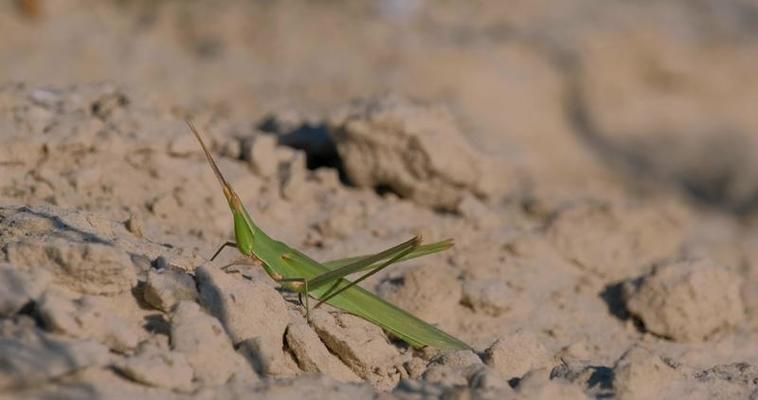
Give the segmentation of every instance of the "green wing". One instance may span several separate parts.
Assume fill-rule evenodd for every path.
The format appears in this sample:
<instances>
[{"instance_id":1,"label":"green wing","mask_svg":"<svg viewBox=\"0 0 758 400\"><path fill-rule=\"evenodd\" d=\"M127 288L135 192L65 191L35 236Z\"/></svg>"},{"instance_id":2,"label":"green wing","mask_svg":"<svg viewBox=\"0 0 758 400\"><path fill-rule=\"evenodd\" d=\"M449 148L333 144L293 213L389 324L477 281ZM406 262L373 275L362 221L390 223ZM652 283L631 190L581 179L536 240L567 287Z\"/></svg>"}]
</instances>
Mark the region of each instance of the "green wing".
<instances>
[{"instance_id":1,"label":"green wing","mask_svg":"<svg viewBox=\"0 0 758 400\"><path fill-rule=\"evenodd\" d=\"M418 246L408 254L400 258L397 262L401 262L446 250L452 247L454 244L452 239L448 239L442 241ZM334 270L359 261L363 261L376 255L370 254L366 255L345 258L323 262L321 264L329 269ZM389 257L385 257L385 258L367 265L358 271L363 271L372 269Z\"/></svg>"},{"instance_id":2,"label":"green wing","mask_svg":"<svg viewBox=\"0 0 758 400\"><path fill-rule=\"evenodd\" d=\"M358 286L352 286L338 295L328 300L327 303L339 309L365 319L381 327L416 348L430 346L445 350L453 350L472 349L469 345L406 311L389 303L370 292ZM333 270L281 242L271 239L261 230L255 229L255 254L263 263L270 274L277 274L285 278L301 278L312 279L329 272ZM349 280L342 278L335 278L333 284L323 285L309 292L310 296L319 300L332 292L350 284ZM366 265L355 270L364 270L369 265L377 264L376 259L369 259ZM426 251L443 247L440 243L421 250ZM384 256L381 260L390 259L395 253ZM403 248L398 251L404 251L408 248Z\"/></svg>"},{"instance_id":3,"label":"green wing","mask_svg":"<svg viewBox=\"0 0 758 400\"><path fill-rule=\"evenodd\" d=\"M342 310L363 318L381 327L415 347L431 346L442 349L454 350L471 349L467 344L404 310L399 308L368 291L358 286L352 286L338 295L328 300L327 303ZM335 280L334 285L328 285L309 292L313 298L319 299L351 283L346 278ZM293 267L301 272L312 271L329 271L325 267L300 253L298 265Z\"/></svg>"}]
</instances>

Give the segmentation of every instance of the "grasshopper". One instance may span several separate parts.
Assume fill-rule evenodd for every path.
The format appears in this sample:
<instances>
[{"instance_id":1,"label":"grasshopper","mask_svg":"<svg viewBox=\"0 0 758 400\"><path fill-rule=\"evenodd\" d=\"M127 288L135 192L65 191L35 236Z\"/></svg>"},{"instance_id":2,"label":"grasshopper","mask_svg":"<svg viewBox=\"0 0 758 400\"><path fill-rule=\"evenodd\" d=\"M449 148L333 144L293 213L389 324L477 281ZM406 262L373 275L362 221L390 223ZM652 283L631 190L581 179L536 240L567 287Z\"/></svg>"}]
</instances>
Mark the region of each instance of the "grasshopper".
<instances>
[{"instance_id":1,"label":"grasshopper","mask_svg":"<svg viewBox=\"0 0 758 400\"><path fill-rule=\"evenodd\" d=\"M187 124L199 142L213 172L220 183L233 216L235 241L224 243L213 256L211 261L227 246L236 247L241 254L253 261L260 262L268 275L285 289L298 293L305 308L306 320L310 322L310 297L317 301L315 308L325 303L343 311L360 317L382 328L415 348L430 346L444 350L472 349L469 345L406 311L395 306L357 285L362 281L394 263L446 250L454 244L450 239L422 246L420 235L405 242L375 254L353 257L320 263L282 242L272 238L256 225L236 193L221 172L194 124L188 119ZM366 272L352 282L344 277L357 272Z\"/></svg>"}]
</instances>

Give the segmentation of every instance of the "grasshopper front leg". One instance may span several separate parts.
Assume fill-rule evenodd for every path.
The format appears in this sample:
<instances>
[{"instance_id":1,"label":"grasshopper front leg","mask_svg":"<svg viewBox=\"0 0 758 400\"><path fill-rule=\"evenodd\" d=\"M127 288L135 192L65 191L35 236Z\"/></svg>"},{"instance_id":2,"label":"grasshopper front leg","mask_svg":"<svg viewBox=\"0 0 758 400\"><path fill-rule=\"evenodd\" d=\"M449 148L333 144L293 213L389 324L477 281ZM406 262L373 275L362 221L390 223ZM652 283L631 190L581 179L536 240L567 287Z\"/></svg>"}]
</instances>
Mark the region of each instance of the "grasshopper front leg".
<instances>
[{"instance_id":1,"label":"grasshopper front leg","mask_svg":"<svg viewBox=\"0 0 758 400\"><path fill-rule=\"evenodd\" d=\"M248 262L243 262L239 260L232 262L221 267L224 272L228 272L228 268L235 265L255 265L261 261L253 255L246 255L245 257ZM227 247L239 248L236 242L231 241L227 241L221 245L218 249L212 256L208 261L214 261L217 256Z\"/></svg>"},{"instance_id":2,"label":"grasshopper front leg","mask_svg":"<svg viewBox=\"0 0 758 400\"><path fill-rule=\"evenodd\" d=\"M229 247L238 248L238 246L236 242L228 241L224 243L223 243L212 256L209 260L209 261L213 261L221 252L224 248Z\"/></svg>"}]
</instances>

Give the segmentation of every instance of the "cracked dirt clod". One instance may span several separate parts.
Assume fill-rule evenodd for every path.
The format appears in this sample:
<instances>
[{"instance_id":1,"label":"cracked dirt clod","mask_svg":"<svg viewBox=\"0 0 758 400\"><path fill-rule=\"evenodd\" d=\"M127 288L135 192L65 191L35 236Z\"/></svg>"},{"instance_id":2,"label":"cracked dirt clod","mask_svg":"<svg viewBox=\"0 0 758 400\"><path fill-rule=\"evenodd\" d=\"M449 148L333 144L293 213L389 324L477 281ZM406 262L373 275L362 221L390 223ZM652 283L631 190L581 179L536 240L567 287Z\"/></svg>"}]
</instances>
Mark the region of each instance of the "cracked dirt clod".
<instances>
[{"instance_id":1,"label":"cracked dirt clod","mask_svg":"<svg viewBox=\"0 0 758 400\"><path fill-rule=\"evenodd\" d=\"M397 349L388 343L386 336L380 328L364 320L350 314L340 313L333 315L320 309L310 315L314 326L323 343L360 377L367 380L378 390L386 390L397 384L401 375L399 368L403 360Z\"/></svg>"},{"instance_id":2,"label":"cracked dirt clod","mask_svg":"<svg viewBox=\"0 0 758 400\"><path fill-rule=\"evenodd\" d=\"M0 263L0 317L7 317L16 313L31 300L36 300L42 293L48 285L51 280L50 274L46 271L41 269L29 270L22 270L8 263Z\"/></svg>"},{"instance_id":3,"label":"cracked dirt clod","mask_svg":"<svg viewBox=\"0 0 758 400\"><path fill-rule=\"evenodd\" d=\"M29 342L14 338L0 338L0 362L3 372L0 376L0 388L16 388L38 384L63 375L92 366L98 366L106 364L110 358L106 347L93 340L63 340L40 334L33 341Z\"/></svg>"},{"instance_id":4,"label":"cracked dirt clod","mask_svg":"<svg viewBox=\"0 0 758 400\"><path fill-rule=\"evenodd\" d=\"M114 314L113 310L103 303L102 298L91 296L85 296L78 298L73 298L55 290L48 290L42 296L37 307L39 315L47 329L76 338L93 338L104 344L114 351L123 353L134 349L145 332Z\"/></svg>"},{"instance_id":5,"label":"cracked dirt clod","mask_svg":"<svg viewBox=\"0 0 758 400\"><path fill-rule=\"evenodd\" d=\"M743 302L740 296L741 278L730 270L707 259L701 259L675 261L656 266L652 272L636 280L626 282L624 286L624 294L627 309L641 320L648 331L678 341L696 341L705 340L716 331L739 325L745 318Z\"/></svg>"},{"instance_id":6,"label":"cracked dirt clod","mask_svg":"<svg viewBox=\"0 0 758 400\"><path fill-rule=\"evenodd\" d=\"M536 369L525 374L516 387L516 392L524 398L535 399L549 399L586 400L590 398L583 392L581 385L576 384L572 384L565 382L553 380L550 379L550 371L547 369Z\"/></svg>"},{"instance_id":7,"label":"cracked dirt clod","mask_svg":"<svg viewBox=\"0 0 758 400\"><path fill-rule=\"evenodd\" d=\"M243 340L238 345L238 352L245 357L252 366L255 371L264 376L270 376L276 378L289 378L298 375L300 371L295 361L289 353L284 351L281 339L268 337L257 336Z\"/></svg>"},{"instance_id":8,"label":"cracked dirt clod","mask_svg":"<svg viewBox=\"0 0 758 400\"><path fill-rule=\"evenodd\" d=\"M171 318L171 343L173 350L183 353L189 364L195 372L195 378L204 384L216 385L225 383L236 376L245 380L256 380L257 378L250 365L245 359L234 350L230 339L217 319L205 313L196 302L182 301L177 306Z\"/></svg>"},{"instance_id":9,"label":"cracked dirt clod","mask_svg":"<svg viewBox=\"0 0 758 400\"><path fill-rule=\"evenodd\" d=\"M268 343L278 343L277 348L281 348L283 344L284 333L289 321L289 313L287 305L281 295L270 286L259 281L245 279L237 275L229 274L218 268L212 266L204 265L195 270L200 292L200 303L213 315L221 321L232 340L236 344L246 339L261 337Z\"/></svg>"},{"instance_id":10,"label":"cracked dirt clod","mask_svg":"<svg viewBox=\"0 0 758 400\"><path fill-rule=\"evenodd\" d=\"M341 382L361 382L360 378L338 358L329 351L316 333L305 322L293 322L287 327L286 340L290 351L294 354L299 366L303 371L313 373L321 373Z\"/></svg>"},{"instance_id":11,"label":"cracked dirt clod","mask_svg":"<svg viewBox=\"0 0 758 400\"><path fill-rule=\"evenodd\" d=\"M174 351L168 351L151 346L142 346L139 353L121 362L116 364L116 368L122 373L134 381L151 386L187 391L193 388L192 382L194 373L184 354Z\"/></svg>"},{"instance_id":12,"label":"cracked dirt clod","mask_svg":"<svg viewBox=\"0 0 758 400\"><path fill-rule=\"evenodd\" d=\"M59 238L52 238L46 241L36 240L24 240L9 244L6 249L9 262L23 268L45 268L51 272L56 283L81 293L106 295L121 293L131 289L136 283L136 274L132 263L128 255L123 250L103 244L90 242L75 242Z\"/></svg>"},{"instance_id":13,"label":"cracked dirt clod","mask_svg":"<svg viewBox=\"0 0 758 400\"><path fill-rule=\"evenodd\" d=\"M500 338L487 349L484 356L485 363L495 369L506 379L519 378L529 371L535 369L552 367L553 358L547 349L538 339L535 335L524 332L518 332Z\"/></svg>"},{"instance_id":14,"label":"cracked dirt clod","mask_svg":"<svg viewBox=\"0 0 758 400\"><path fill-rule=\"evenodd\" d=\"M482 370L486 368L479 356L470 350L462 350L442 354L438 356L431 362L423 375L424 380L428 382L440 384L444 386L459 386L468 385L473 377Z\"/></svg>"},{"instance_id":15,"label":"cracked dirt clod","mask_svg":"<svg viewBox=\"0 0 758 400\"><path fill-rule=\"evenodd\" d=\"M501 281L479 280L464 282L463 287L462 303L471 308L476 312L497 317L511 309L514 295L513 290L508 287Z\"/></svg>"},{"instance_id":16,"label":"cracked dirt clod","mask_svg":"<svg viewBox=\"0 0 758 400\"><path fill-rule=\"evenodd\" d=\"M503 181L490 177L491 171L486 163L486 156L475 150L458 130L451 114L443 108L423 105L398 96L391 95L352 104L334 114L328 124L347 173L351 181L359 187L385 187L422 205L455 211L465 193L470 192L481 197L495 197L502 189Z\"/></svg>"},{"instance_id":17,"label":"cracked dirt clod","mask_svg":"<svg viewBox=\"0 0 758 400\"><path fill-rule=\"evenodd\" d=\"M196 300L198 297L198 293L193 276L181 271L168 268L160 271L150 269L147 274L147 280L145 286L143 295L146 302L154 307L165 312L170 312L174 306L183 300Z\"/></svg>"},{"instance_id":18,"label":"cracked dirt clod","mask_svg":"<svg viewBox=\"0 0 758 400\"><path fill-rule=\"evenodd\" d=\"M485 366L481 366L468 375L468 383L469 387L476 390L477 389L488 391L496 390L497 391L510 391L511 389L508 382L501 375L501 374L492 368Z\"/></svg>"},{"instance_id":19,"label":"cracked dirt clod","mask_svg":"<svg viewBox=\"0 0 758 400\"><path fill-rule=\"evenodd\" d=\"M272 135L266 135L260 134L245 142L243 148L243 157L259 175L266 177L275 175L277 173L279 164L279 157L277 157L277 138Z\"/></svg>"},{"instance_id":20,"label":"cracked dirt clod","mask_svg":"<svg viewBox=\"0 0 758 400\"><path fill-rule=\"evenodd\" d=\"M634 347L623 355L617 362L614 368L614 378L613 385L618 399L627 400L662 398L667 398L666 391L672 387L672 382L676 381L679 375L674 369L663 361L660 357L641 347Z\"/></svg>"}]
</instances>

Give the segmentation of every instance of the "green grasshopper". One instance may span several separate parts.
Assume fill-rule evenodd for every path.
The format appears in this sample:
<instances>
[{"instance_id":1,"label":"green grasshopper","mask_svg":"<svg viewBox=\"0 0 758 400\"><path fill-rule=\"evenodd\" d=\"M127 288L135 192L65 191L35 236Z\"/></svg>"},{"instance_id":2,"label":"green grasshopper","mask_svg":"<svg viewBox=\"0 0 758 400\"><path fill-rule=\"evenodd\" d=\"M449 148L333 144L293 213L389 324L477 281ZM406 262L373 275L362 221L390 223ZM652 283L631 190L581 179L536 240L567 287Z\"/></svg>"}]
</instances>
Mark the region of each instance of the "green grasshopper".
<instances>
[{"instance_id":1,"label":"green grasshopper","mask_svg":"<svg viewBox=\"0 0 758 400\"><path fill-rule=\"evenodd\" d=\"M211 168L221 185L234 219L235 242L225 242L213 256L211 261L227 246L235 247L252 261L260 261L267 274L285 289L298 293L306 311L306 320L310 321L309 296L319 301L314 308L326 303L346 312L360 317L377 325L416 348L430 346L445 350L472 349L467 344L405 311L387 302L356 284L394 263L442 251L452 247L451 239L422 246L420 235L379 253L320 263L282 242L271 238L255 224L233 189L223 176L193 123L187 119L187 124L198 140ZM352 273L367 272L353 282L344 278Z\"/></svg>"}]
</instances>

